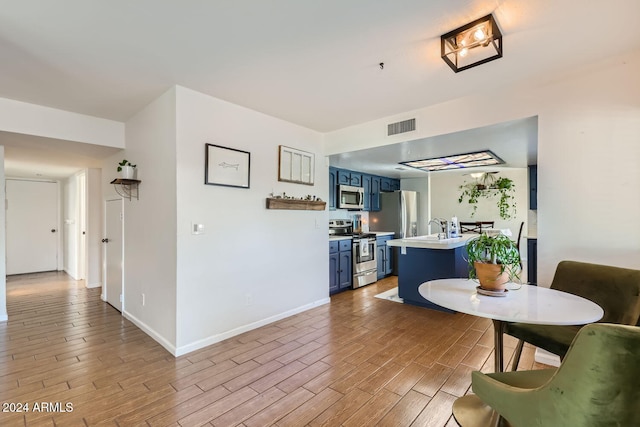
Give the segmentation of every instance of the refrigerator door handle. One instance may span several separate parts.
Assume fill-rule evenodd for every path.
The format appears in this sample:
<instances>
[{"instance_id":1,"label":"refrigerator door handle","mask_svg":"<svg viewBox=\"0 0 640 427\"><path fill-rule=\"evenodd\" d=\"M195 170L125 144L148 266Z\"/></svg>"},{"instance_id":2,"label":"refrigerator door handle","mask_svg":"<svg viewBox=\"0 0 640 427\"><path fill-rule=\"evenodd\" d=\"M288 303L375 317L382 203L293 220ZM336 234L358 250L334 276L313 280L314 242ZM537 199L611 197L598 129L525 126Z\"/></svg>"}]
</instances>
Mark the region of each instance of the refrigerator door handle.
<instances>
[{"instance_id":1,"label":"refrigerator door handle","mask_svg":"<svg viewBox=\"0 0 640 427\"><path fill-rule=\"evenodd\" d=\"M401 196L400 200L401 220L401 234L400 238L406 238L407 224L407 213L405 195L404 193L400 192L400 196Z\"/></svg>"}]
</instances>

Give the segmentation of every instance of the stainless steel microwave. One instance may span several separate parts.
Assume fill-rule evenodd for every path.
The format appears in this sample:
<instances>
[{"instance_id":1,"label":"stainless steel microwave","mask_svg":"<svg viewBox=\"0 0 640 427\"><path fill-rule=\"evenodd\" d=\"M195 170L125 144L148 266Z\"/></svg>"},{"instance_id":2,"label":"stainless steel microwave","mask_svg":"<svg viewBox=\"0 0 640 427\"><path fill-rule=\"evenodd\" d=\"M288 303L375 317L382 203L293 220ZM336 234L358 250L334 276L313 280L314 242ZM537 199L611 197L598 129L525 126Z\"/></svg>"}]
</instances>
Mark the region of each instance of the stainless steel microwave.
<instances>
[{"instance_id":1,"label":"stainless steel microwave","mask_svg":"<svg viewBox=\"0 0 640 427\"><path fill-rule=\"evenodd\" d=\"M364 209L364 189L361 187L357 187L345 185L338 185L338 196L339 204L338 208L343 209Z\"/></svg>"}]
</instances>

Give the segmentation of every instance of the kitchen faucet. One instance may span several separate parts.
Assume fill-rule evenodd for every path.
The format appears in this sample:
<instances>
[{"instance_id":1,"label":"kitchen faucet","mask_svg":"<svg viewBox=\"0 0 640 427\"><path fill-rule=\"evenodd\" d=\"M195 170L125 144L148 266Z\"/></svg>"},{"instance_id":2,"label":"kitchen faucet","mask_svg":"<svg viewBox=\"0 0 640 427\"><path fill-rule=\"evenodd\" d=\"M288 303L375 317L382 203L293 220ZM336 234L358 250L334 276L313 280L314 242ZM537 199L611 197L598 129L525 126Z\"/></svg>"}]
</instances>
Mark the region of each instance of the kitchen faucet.
<instances>
[{"instance_id":1,"label":"kitchen faucet","mask_svg":"<svg viewBox=\"0 0 640 427\"><path fill-rule=\"evenodd\" d=\"M438 233L438 238L440 239L449 238L449 233L448 224L447 220L440 218L434 218L429 221L428 225L429 225L433 222L434 222L440 226L441 232Z\"/></svg>"}]
</instances>

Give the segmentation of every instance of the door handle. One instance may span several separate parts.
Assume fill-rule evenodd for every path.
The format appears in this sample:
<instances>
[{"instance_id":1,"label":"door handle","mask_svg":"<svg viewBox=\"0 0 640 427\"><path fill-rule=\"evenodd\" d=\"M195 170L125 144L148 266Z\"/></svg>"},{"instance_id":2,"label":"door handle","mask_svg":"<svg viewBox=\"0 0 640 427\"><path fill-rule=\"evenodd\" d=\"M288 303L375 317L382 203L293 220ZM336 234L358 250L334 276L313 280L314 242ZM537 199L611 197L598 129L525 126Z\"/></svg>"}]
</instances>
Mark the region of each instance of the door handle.
<instances>
[{"instance_id":1,"label":"door handle","mask_svg":"<svg viewBox=\"0 0 640 427\"><path fill-rule=\"evenodd\" d=\"M103 243L108 243L109 241L109 239L107 238L105 238L103 239L102 240Z\"/></svg>"},{"instance_id":2,"label":"door handle","mask_svg":"<svg viewBox=\"0 0 640 427\"><path fill-rule=\"evenodd\" d=\"M56 229L51 229L51 233L55 233L56 231Z\"/></svg>"}]
</instances>

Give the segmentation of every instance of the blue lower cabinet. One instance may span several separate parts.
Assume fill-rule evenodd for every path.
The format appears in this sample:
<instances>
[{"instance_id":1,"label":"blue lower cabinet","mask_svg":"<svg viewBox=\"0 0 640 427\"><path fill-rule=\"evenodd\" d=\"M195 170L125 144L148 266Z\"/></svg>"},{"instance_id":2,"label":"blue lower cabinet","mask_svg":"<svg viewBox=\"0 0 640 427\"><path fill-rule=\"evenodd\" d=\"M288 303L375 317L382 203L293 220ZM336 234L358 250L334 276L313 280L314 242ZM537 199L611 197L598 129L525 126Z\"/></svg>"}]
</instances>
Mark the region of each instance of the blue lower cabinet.
<instances>
[{"instance_id":1,"label":"blue lower cabinet","mask_svg":"<svg viewBox=\"0 0 640 427\"><path fill-rule=\"evenodd\" d=\"M351 250L347 251L343 251L339 253L339 266L340 270L339 277L339 289L340 291L352 288L352 254Z\"/></svg>"},{"instance_id":2,"label":"blue lower cabinet","mask_svg":"<svg viewBox=\"0 0 640 427\"><path fill-rule=\"evenodd\" d=\"M347 289L351 289L352 285L352 242L349 238L344 240L334 241L329 242L329 287L330 295Z\"/></svg>"},{"instance_id":3,"label":"blue lower cabinet","mask_svg":"<svg viewBox=\"0 0 640 427\"><path fill-rule=\"evenodd\" d=\"M537 239L528 239L527 244L527 281L531 283L537 283Z\"/></svg>"},{"instance_id":4,"label":"blue lower cabinet","mask_svg":"<svg viewBox=\"0 0 640 427\"><path fill-rule=\"evenodd\" d=\"M329 258L329 268L330 272L329 277L329 285L330 295L339 291L339 253L330 253Z\"/></svg>"},{"instance_id":5,"label":"blue lower cabinet","mask_svg":"<svg viewBox=\"0 0 640 427\"><path fill-rule=\"evenodd\" d=\"M393 272L393 263L394 265L393 258L393 248L385 245L385 266L384 264L385 272L385 276L390 276Z\"/></svg>"},{"instance_id":6,"label":"blue lower cabinet","mask_svg":"<svg viewBox=\"0 0 640 427\"><path fill-rule=\"evenodd\" d=\"M377 239L377 250L376 254L377 270L377 279L379 280L385 277L385 265L386 247L385 249L386 244L379 239Z\"/></svg>"},{"instance_id":7,"label":"blue lower cabinet","mask_svg":"<svg viewBox=\"0 0 640 427\"><path fill-rule=\"evenodd\" d=\"M386 242L394 237L392 236L381 236L376 239L377 250L376 254L377 266L377 278L380 279L392 274L393 270L393 254L392 247L387 246Z\"/></svg>"}]
</instances>

